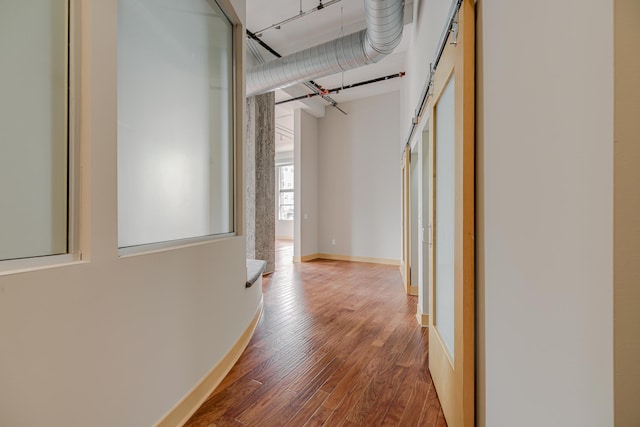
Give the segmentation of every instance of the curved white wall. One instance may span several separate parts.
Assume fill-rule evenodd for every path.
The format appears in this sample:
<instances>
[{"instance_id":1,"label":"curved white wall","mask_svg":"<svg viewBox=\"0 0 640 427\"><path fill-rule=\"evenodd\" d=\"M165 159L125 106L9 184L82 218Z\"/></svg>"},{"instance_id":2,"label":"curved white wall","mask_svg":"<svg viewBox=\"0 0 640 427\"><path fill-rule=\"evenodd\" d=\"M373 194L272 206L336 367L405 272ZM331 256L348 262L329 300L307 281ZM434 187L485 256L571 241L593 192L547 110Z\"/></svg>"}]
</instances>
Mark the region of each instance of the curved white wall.
<instances>
[{"instance_id":1,"label":"curved white wall","mask_svg":"<svg viewBox=\"0 0 640 427\"><path fill-rule=\"evenodd\" d=\"M0 426L148 426L159 420L224 356L253 319L261 297L259 288L245 289L245 245L243 236L155 253L119 258L117 254L116 157L116 2L85 1L81 10L81 118L80 137L82 164L81 180L81 243L84 261L58 267L0 276ZM244 0L236 0L233 5L244 20Z\"/></svg>"}]
</instances>

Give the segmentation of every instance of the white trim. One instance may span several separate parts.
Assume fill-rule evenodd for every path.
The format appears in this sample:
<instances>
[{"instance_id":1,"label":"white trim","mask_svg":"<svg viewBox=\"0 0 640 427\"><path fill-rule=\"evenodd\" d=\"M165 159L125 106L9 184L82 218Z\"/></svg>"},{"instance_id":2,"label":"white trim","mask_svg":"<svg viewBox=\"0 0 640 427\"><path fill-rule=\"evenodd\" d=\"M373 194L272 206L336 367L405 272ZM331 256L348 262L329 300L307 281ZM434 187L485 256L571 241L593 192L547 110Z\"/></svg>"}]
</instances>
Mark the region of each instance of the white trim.
<instances>
[{"instance_id":1,"label":"white trim","mask_svg":"<svg viewBox=\"0 0 640 427\"><path fill-rule=\"evenodd\" d=\"M150 254L176 249L180 249L191 246L200 245L228 238L236 237L236 232L228 233L214 235L200 236L191 238L179 239L162 242L152 243L118 248L118 256L122 258L132 256Z\"/></svg>"},{"instance_id":2,"label":"white trim","mask_svg":"<svg viewBox=\"0 0 640 427\"><path fill-rule=\"evenodd\" d=\"M72 254L59 254L61 255L42 256L0 261L0 277L10 275L52 268L67 266L74 264L85 263L79 257Z\"/></svg>"},{"instance_id":3,"label":"white trim","mask_svg":"<svg viewBox=\"0 0 640 427\"><path fill-rule=\"evenodd\" d=\"M336 260L354 262L372 263L377 264L399 266L401 261L394 259L380 258L364 257L347 255L343 255L322 253L316 253L314 254L306 255L299 257L294 257L294 262L303 262L310 261L315 259Z\"/></svg>"}]
</instances>

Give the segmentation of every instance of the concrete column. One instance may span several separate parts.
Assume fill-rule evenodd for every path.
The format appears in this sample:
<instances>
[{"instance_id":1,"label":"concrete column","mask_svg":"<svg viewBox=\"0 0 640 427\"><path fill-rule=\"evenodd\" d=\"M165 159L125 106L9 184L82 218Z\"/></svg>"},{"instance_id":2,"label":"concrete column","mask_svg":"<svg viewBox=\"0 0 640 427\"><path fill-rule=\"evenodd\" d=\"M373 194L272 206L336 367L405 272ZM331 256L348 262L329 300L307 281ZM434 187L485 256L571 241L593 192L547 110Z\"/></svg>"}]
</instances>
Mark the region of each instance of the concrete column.
<instances>
[{"instance_id":1,"label":"concrete column","mask_svg":"<svg viewBox=\"0 0 640 427\"><path fill-rule=\"evenodd\" d=\"M267 262L266 272L273 272L275 268L275 94L271 93L248 98L246 102L246 115L247 119L246 132L245 163L245 233L247 241L247 257L264 260Z\"/></svg>"},{"instance_id":2,"label":"concrete column","mask_svg":"<svg viewBox=\"0 0 640 427\"><path fill-rule=\"evenodd\" d=\"M243 152L244 156L244 178L243 182L244 188L244 232L246 239L246 256L250 259L255 259L255 161L255 98L251 97L246 100L245 109L245 144Z\"/></svg>"}]
</instances>

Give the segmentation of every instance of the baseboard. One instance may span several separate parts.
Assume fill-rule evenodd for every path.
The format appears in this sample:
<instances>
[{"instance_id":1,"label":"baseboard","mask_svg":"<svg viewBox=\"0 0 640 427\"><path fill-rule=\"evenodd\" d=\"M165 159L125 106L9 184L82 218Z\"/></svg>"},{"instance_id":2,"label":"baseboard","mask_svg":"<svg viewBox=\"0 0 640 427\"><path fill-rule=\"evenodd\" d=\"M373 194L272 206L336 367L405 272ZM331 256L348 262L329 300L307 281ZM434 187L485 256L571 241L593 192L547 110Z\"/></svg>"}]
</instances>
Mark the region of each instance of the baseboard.
<instances>
[{"instance_id":1,"label":"baseboard","mask_svg":"<svg viewBox=\"0 0 640 427\"><path fill-rule=\"evenodd\" d=\"M407 293L408 295L417 296L419 295L419 291L418 286L407 285Z\"/></svg>"},{"instance_id":2,"label":"baseboard","mask_svg":"<svg viewBox=\"0 0 640 427\"><path fill-rule=\"evenodd\" d=\"M400 265L400 260L381 258L364 257L345 255L341 255L321 253L319 254L314 254L315 258L321 259L334 260L369 263L380 264L398 266Z\"/></svg>"},{"instance_id":3,"label":"baseboard","mask_svg":"<svg viewBox=\"0 0 640 427\"><path fill-rule=\"evenodd\" d=\"M416 318L418 323L421 327L428 327L429 323L429 316L428 314L424 314L420 312L419 307L418 310L416 314Z\"/></svg>"},{"instance_id":4,"label":"baseboard","mask_svg":"<svg viewBox=\"0 0 640 427\"><path fill-rule=\"evenodd\" d=\"M293 257L293 262L296 263L311 261L317 259L334 260L356 262L370 263L387 265L400 266L400 260L382 258L362 257L357 256L343 255L320 253L314 253L316 254L305 255L301 257ZM417 287L411 287L415 289L415 294L411 295L417 295Z\"/></svg>"},{"instance_id":5,"label":"baseboard","mask_svg":"<svg viewBox=\"0 0 640 427\"><path fill-rule=\"evenodd\" d=\"M293 257L293 262L296 263L305 262L313 260L319 258L319 254L316 253L316 254L305 255L301 257Z\"/></svg>"},{"instance_id":6,"label":"baseboard","mask_svg":"<svg viewBox=\"0 0 640 427\"><path fill-rule=\"evenodd\" d=\"M275 239L278 240L291 240L292 242L293 238L292 236L275 236Z\"/></svg>"},{"instance_id":7,"label":"baseboard","mask_svg":"<svg viewBox=\"0 0 640 427\"><path fill-rule=\"evenodd\" d=\"M263 311L263 301L262 299L253 319L246 329L231 349L215 367L165 416L154 426L156 427L182 427L222 381L238 360L248 344L254 332Z\"/></svg>"}]
</instances>

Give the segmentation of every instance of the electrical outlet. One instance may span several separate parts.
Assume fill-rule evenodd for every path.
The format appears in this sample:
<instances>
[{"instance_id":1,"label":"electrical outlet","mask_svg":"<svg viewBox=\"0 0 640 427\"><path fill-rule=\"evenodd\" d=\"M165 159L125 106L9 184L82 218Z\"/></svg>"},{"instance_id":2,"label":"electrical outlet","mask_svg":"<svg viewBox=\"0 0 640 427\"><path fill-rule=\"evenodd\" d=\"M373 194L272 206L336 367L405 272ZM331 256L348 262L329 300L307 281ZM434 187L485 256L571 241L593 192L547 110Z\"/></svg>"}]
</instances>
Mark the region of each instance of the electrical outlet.
<instances>
[{"instance_id":1,"label":"electrical outlet","mask_svg":"<svg viewBox=\"0 0 640 427\"><path fill-rule=\"evenodd\" d=\"M336 245L336 239L332 239L332 245Z\"/></svg>"}]
</instances>

